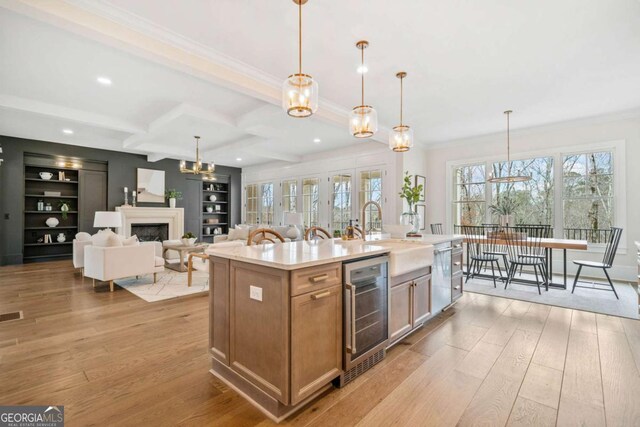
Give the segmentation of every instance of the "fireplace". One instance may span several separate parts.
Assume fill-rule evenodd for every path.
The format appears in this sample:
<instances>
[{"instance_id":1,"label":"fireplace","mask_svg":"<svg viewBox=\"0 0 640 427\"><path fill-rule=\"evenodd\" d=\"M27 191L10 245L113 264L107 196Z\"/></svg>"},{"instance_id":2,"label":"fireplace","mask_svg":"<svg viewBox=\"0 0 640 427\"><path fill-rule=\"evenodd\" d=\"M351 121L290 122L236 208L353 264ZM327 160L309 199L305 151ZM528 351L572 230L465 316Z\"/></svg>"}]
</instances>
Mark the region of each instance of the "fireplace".
<instances>
[{"instance_id":1,"label":"fireplace","mask_svg":"<svg viewBox=\"0 0 640 427\"><path fill-rule=\"evenodd\" d=\"M115 209L122 213L122 226L116 229L116 233L128 237L137 232L131 230L133 225L141 226L150 225L165 225L169 228L166 233L168 240L176 240L181 238L184 233L184 212L183 208L147 207L120 206Z\"/></svg>"},{"instance_id":2,"label":"fireplace","mask_svg":"<svg viewBox=\"0 0 640 427\"><path fill-rule=\"evenodd\" d=\"M131 235L137 235L138 239L143 242L153 241L157 241L161 242L165 240L168 240L169 226L167 223L143 223L139 224L133 223L131 226Z\"/></svg>"}]
</instances>

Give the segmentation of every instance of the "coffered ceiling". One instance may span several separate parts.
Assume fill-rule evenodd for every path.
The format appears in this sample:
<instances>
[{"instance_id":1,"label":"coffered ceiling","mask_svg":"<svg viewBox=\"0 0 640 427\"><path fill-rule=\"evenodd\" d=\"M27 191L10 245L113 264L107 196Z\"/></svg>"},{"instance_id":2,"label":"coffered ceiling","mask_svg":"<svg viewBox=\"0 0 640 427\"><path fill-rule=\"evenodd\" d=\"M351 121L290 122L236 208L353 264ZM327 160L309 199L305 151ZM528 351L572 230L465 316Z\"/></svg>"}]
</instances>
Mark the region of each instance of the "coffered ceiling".
<instances>
[{"instance_id":1,"label":"coffered ceiling","mask_svg":"<svg viewBox=\"0 0 640 427\"><path fill-rule=\"evenodd\" d=\"M280 82L296 69L297 11L291 0L121 0L101 1L73 0L49 2L34 0L0 0L0 134L147 154L150 160L193 156L193 134L201 135L205 161L242 166L274 161L297 162L323 151L358 145L366 147L386 142L386 130L396 124L399 104L396 71L405 70L405 121L415 128L417 142L424 145L503 130L503 109L515 109L512 125L515 129L640 108L640 2L633 0L605 2L598 0L457 1L411 0L396 2L381 0L310 0L303 8L304 71L313 75L320 84L321 108L312 119L289 119L280 108ZM358 53L353 44L364 37L372 44L367 51L366 100L378 109L382 131L372 141L356 141L347 134L347 113L359 100ZM108 76L114 84L106 87L96 83L97 76ZM62 134L62 129L73 129L73 135Z\"/></svg>"}]
</instances>

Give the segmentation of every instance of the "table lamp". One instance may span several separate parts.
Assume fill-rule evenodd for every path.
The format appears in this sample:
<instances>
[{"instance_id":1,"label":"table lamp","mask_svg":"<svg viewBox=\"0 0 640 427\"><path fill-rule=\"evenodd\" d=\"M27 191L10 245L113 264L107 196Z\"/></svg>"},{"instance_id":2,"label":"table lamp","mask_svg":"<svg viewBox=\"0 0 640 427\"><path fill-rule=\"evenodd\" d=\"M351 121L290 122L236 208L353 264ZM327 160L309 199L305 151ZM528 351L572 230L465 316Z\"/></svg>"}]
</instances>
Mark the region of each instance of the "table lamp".
<instances>
[{"instance_id":1,"label":"table lamp","mask_svg":"<svg viewBox=\"0 0 640 427\"><path fill-rule=\"evenodd\" d=\"M292 240L296 240L300 234L300 230L296 226L303 226L303 217L302 213L288 212L284 212L283 217L284 215L283 222L285 225L289 225L289 228L286 233L286 237L290 238Z\"/></svg>"},{"instance_id":2,"label":"table lamp","mask_svg":"<svg viewBox=\"0 0 640 427\"><path fill-rule=\"evenodd\" d=\"M109 229L112 227L116 228L122 226L122 217L120 212L104 211L96 211L95 214L93 227L100 228Z\"/></svg>"}]
</instances>

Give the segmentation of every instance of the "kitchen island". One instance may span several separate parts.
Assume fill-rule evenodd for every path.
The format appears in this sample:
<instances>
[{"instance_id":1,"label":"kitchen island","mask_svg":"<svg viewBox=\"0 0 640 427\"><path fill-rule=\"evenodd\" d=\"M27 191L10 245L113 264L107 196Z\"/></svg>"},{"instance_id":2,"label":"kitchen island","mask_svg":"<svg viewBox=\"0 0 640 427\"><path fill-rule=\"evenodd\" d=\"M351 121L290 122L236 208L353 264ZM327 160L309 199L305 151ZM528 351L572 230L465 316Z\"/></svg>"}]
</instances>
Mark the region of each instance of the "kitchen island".
<instances>
[{"instance_id":1,"label":"kitchen island","mask_svg":"<svg viewBox=\"0 0 640 427\"><path fill-rule=\"evenodd\" d=\"M344 378L348 373L362 368L349 368L348 353L353 357L358 352L348 344L355 343L355 323L362 325L365 316L355 315L363 306L371 303L365 294L356 302L355 286L349 284L349 270L360 263L384 279L384 290L380 285L380 294L384 299L377 312L383 313L384 323L377 322L375 327L364 326L363 336L385 332L374 359L364 361L365 365L375 364L384 354L384 350L389 344L389 303L394 304L389 285L398 278L416 284L412 289L420 289L420 298L409 296L411 304L417 303L421 309L418 321L411 324L417 327L434 314L431 309L431 258L422 262L414 272L407 272L406 261L413 262L412 255L425 253L423 248L433 248L428 242L380 241L376 242L336 240L219 248L212 246L207 250L210 266L210 324L209 345L213 374L250 401L274 421L282 420ZM395 277L387 274L388 264L404 269L402 275ZM347 327L344 322L353 316L353 327ZM407 307L412 315L414 309Z\"/></svg>"}]
</instances>

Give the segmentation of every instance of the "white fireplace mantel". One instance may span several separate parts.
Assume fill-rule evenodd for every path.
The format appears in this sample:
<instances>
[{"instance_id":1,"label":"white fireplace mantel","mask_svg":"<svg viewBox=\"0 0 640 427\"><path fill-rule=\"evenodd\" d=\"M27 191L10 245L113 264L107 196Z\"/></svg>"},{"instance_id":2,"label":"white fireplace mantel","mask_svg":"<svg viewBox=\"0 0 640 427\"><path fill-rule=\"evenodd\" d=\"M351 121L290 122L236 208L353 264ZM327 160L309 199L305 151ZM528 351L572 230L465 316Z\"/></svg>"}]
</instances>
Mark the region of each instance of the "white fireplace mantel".
<instances>
[{"instance_id":1,"label":"white fireplace mantel","mask_svg":"<svg viewBox=\"0 0 640 427\"><path fill-rule=\"evenodd\" d=\"M117 234L123 235L127 237L131 237L131 224L168 224L168 233L169 239L173 240L180 239L184 233L184 208L152 207L143 207L121 206L115 210L121 212L122 218L122 226L116 229Z\"/></svg>"}]
</instances>

